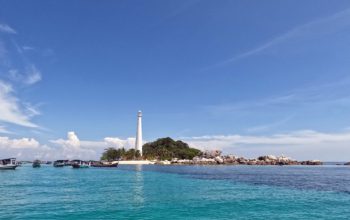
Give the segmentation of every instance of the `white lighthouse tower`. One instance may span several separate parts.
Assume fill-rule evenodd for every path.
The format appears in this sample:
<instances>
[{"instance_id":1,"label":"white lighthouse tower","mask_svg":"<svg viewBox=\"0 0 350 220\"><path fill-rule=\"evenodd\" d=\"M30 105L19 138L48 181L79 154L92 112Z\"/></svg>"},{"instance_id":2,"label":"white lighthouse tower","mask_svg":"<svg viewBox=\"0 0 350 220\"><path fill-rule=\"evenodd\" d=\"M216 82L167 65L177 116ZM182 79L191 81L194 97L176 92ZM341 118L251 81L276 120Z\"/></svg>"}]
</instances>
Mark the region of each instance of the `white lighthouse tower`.
<instances>
[{"instance_id":1,"label":"white lighthouse tower","mask_svg":"<svg viewBox=\"0 0 350 220\"><path fill-rule=\"evenodd\" d=\"M138 111L137 118L137 130L136 137L135 150L138 150L139 151L141 156L142 156L142 112L140 111Z\"/></svg>"}]
</instances>

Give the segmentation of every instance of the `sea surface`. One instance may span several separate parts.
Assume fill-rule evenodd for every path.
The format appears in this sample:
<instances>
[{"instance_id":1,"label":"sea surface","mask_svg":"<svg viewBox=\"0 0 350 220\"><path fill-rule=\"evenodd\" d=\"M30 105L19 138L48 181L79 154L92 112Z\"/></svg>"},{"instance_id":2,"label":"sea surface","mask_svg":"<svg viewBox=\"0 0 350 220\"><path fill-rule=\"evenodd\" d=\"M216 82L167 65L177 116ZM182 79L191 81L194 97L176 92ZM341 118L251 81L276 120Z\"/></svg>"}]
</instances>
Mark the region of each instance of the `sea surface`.
<instances>
[{"instance_id":1,"label":"sea surface","mask_svg":"<svg viewBox=\"0 0 350 220\"><path fill-rule=\"evenodd\" d=\"M123 165L116 168L99 168L73 169L69 167L57 168L47 165L34 169L29 165L25 165L13 171L0 171L0 219L338 219L350 219L350 167L333 165L325 166L158 166L154 165L132 166Z\"/></svg>"}]
</instances>

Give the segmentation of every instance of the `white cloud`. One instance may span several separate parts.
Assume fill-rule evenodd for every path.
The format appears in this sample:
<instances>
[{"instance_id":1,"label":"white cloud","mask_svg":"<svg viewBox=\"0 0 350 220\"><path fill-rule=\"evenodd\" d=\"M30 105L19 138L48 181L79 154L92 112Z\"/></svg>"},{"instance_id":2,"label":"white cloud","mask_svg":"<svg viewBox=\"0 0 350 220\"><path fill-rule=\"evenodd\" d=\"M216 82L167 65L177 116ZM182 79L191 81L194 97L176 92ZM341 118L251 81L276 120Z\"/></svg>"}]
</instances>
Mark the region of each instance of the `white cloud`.
<instances>
[{"instance_id":1,"label":"white cloud","mask_svg":"<svg viewBox=\"0 0 350 220\"><path fill-rule=\"evenodd\" d=\"M4 158L15 157L19 159L31 160L36 159L41 159L48 158L55 155L55 150L45 145L41 145L38 141L33 138L26 138L12 139L8 137L0 137L0 147L1 157Z\"/></svg>"},{"instance_id":2,"label":"white cloud","mask_svg":"<svg viewBox=\"0 0 350 220\"><path fill-rule=\"evenodd\" d=\"M124 140L119 138L113 137L107 137L103 139L108 146L119 148L123 147L127 149L129 149L135 147L135 138L131 138L131 137Z\"/></svg>"},{"instance_id":3,"label":"white cloud","mask_svg":"<svg viewBox=\"0 0 350 220\"><path fill-rule=\"evenodd\" d=\"M12 28L6 24L1 24L0 22L0 32L2 32L12 34L16 34L16 31Z\"/></svg>"},{"instance_id":4,"label":"white cloud","mask_svg":"<svg viewBox=\"0 0 350 220\"><path fill-rule=\"evenodd\" d=\"M11 85L0 80L0 104L1 102L0 109L0 121L2 121L22 126L26 127L30 127L34 128L38 127L38 126L30 121L31 117L25 113L22 109L22 107L19 100L13 95L14 91Z\"/></svg>"},{"instance_id":5,"label":"white cloud","mask_svg":"<svg viewBox=\"0 0 350 220\"><path fill-rule=\"evenodd\" d=\"M46 160L69 159L79 159L88 160L92 159L96 160L99 159L102 153L106 146L107 146L105 142L91 141L80 141L77 135L73 132L68 132L67 139L61 139L49 141L53 144L52 146L41 144L33 138L28 138L12 139L8 137L0 137L0 147L1 157L15 157L19 160L32 160L37 159Z\"/></svg>"},{"instance_id":6,"label":"white cloud","mask_svg":"<svg viewBox=\"0 0 350 220\"><path fill-rule=\"evenodd\" d=\"M39 147L40 146L39 142L32 138L11 139L8 137L0 137L0 149L4 150L5 149L27 149L25 148L31 149L35 149Z\"/></svg>"},{"instance_id":7,"label":"white cloud","mask_svg":"<svg viewBox=\"0 0 350 220\"><path fill-rule=\"evenodd\" d=\"M61 158L74 159L96 159L97 153L94 149L85 148L83 147L81 142L75 132L72 131L67 133L67 137L66 141L65 139L52 140L51 143L58 145L59 149L56 149L56 155L60 155Z\"/></svg>"},{"instance_id":8,"label":"white cloud","mask_svg":"<svg viewBox=\"0 0 350 220\"><path fill-rule=\"evenodd\" d=\"M67 133L67 139L50 140L50 142L56 145L59 148L56 148L56 159L59 154L60 158L64 158L73 159L77 158L82 159L99 159L103 152L107 147L113 147L118 148L122 147L129 148L134 147L135 142L135 138L121 139L117 137L107 137L102 141L98 141L80 140L74 131L72 131Z\"/></svg>"},{"instance_id":9,"label":"white cloud","mask_svg":"<svg viewBox=\"0 0 350 220\"><path fill-rule=\"evenodd\" d=\"M24 84L28 86L39 82L42 78L40 70L25 57L21 47L17 44L15 40L10 37L8 42L13 42L6 44L0 38L0 68L4 73L8 73L7 75L3 74L11 83L6 82L2 79L0 79L0 122L5 122L21 126L33 128L39 128L39 126L32 122L32 118L40 114L36 107L19 99L14 88L21 88L18 84ZM0 32L3 32L15 34L17 32L8 25L0 23ZM3 128L1 128L0 133L10 133ZM28 50L33 48L27 47L22 48Z\"/></svg>"},{"instance_id":10,"label":"white cloud","mask_svg":"<svg viewBox=\"0 0 350 220\"><path fill-rule=\"evenodd\" d=\"M256 158L257 156L271 154L279 155L283 154L299 160L316 159L320 159L324 161L350 161L350 131L346 130L338 133L327 133L308 130L302 130L293 132L269 135L212 135L196 137L186 137L180 138L191 146L204 150L211 149L219 149L226 153L231 153L240 156ZM75 132L68 132L67 139L50 140L53 146L44 145L32 138L27 138L11 139L7 137L0 137L0 149L2 157L16 157L21 160L27 160L40 159L44 160L71 159L98 160L106 147L124 147L129 148L134 146L134 138L121 139L116 137L107 137L100 141L96 141L80 140Z\"/></svg>"},{"instance_id":11,"label":"white cloud","mask_svg":"<svg viewBox=\"0 0 350 220\"><path fill-rule=\"evenodd\" d=\"M232 153L244 156L255 157L267 154L286 154L298 159L314 159L333 160L337 161L342 160L350 160L349 154L350 152L350 132L348 131L340 133L325 133L309 130L304 130L282 134L277 134L266 136L238 135L221 135L207 136L183 138L186 141L192 146L202 149L220 149L227 153Z\"/></svg>"},{"instance_id":12,"label":"white cloud","mask_svg":"<svg viewBox=\"0 0 350 220\"><path fill-rule=\"evenodd\" d=\"M75 148L79 148L80 146L80 141L76 134L74 133L76 132L71 131L67 133L67 140L63 139L53 140L50 142L64 146L69 146Z\"/></svg>"}]
</instances>

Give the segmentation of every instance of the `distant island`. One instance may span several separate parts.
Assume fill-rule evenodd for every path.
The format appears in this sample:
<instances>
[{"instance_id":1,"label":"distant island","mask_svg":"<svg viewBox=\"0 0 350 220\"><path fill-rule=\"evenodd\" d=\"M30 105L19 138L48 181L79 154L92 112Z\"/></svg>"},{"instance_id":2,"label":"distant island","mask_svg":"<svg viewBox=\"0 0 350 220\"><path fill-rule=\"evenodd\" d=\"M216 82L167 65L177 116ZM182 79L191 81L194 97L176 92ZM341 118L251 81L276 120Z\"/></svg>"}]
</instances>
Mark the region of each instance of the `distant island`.
<instances>
[{"instance_id":1,"label":"distant island","mask_svg":"<svg viewBox=\"0 0 350 220\"><path fill-rule=\"evenodd\" d=\"M321 161L317 160L297 161L285 156L278 156L270 155L260 156L254 159L249 159L232 155L220 155L223 153L219 150L207 151L202 151L198 149L189 147L188 144L180 140L176 141L169 137L164 138L160 138L153 142L148 142L142 146L143 155L141 156L139 151L132 149L127 150L123 147L118 149L110 147L104 151L101 157L101 161L130 160L145 160L156 161L153 163L167 165L165 164L202 165L216 165L220 164L235 165L323 165Z\"/></svg>"},{"instance_id":2,"label":"distant island","mask_svg":"<svg viewBox=\"0 0 350 220\"><path fill-rule=\"evenodd\" d=\"M139 151L133 149L126 150L124 147L116 149L111 147L106 149L102 155L101 160L106 160L110 161L117 160L143 160L141 159L148 160L172 160L173 158L186 159L192 159L196 156L203 154L200 150L194 148L190 148L188 144L180 140L176 141L169 137L165 138L160 138L153 142L149 142L143 145L142 149L143 155L141 156Z\"/></svg>"}]
</instances>

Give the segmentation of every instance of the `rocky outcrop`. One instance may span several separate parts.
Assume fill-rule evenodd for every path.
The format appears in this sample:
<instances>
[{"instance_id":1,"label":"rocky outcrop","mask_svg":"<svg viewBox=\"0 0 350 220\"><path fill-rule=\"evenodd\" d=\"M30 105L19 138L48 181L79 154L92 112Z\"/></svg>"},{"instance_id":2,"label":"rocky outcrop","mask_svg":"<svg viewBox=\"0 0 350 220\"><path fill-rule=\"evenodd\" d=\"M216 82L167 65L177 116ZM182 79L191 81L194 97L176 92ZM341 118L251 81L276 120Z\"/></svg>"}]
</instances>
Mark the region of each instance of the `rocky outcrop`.
<instances>
[{"instance_id":1,"label":"rocky outcrop","mask_svg":"<svg viewBox=\"0 0 350 220\"><path fill-rule=\"evenodd\" d=\"M171 163L171 161L165 160L163 161L156 161L155 164L160 165L170 165Z\"/></svg>"},{"instance_id":2,"label":"rocky outcrop","mask_svg":"<svg viewBox=\"0 0 350 220\"><path fill-rule=\"evenodd\" d=\"M343 165L349 165L350 167L350 162L348 162Z\"/></svg>"},{"instance_id":3,"label":"rocky outcrop","mask_svg":"<svg viewBox=\"0 0 350 220\"><path fill-rule=\"evenodd\" d=\"M301 164L302 165L323 165L323 162L322 162L318 160L310 160L306 161L302 161Z\"/></svg>"},{"instance_id":4,"label":"rocky outcrop","mask_svg":"<svg viewBox=\"0 0 350 220\"><path fill-rule=\"evenodd\" d=\"M221 155L222 152L219 150L212 150L210 151L204 151L201 156L201 157L206 158L214 158Z\"/></svg>"},{"instance_id":5,"label":"rocky outcrop","mask_svg":"<svg viewBox=\"0 0 350 220\"><path fill-rule=\"evenodd\" d=\"M223 164L224 163L224 159L222 157L218 156L216 158L215 156L215 161L219 164Z\"/></svg>"},{"instance_id":6,"label":"rocky outcrop","mask_svg":"<svg viewBox=\"0 0 350 220\"><path fill-rule=\"evenodd\" d=\"M234 165L322 165L323 163L318 160L311 160L299 162L288 157L282 156L284 155L278 157L273 155L260 156L255 159L248 159L243 157L239 157L232 155L221 156L217 154L222 152L215 151L217 152L206 153L201 156L195 157L191 160L179 160L175 157L171 162L171 164L177 164L182 165L180 164L207 165L215 165L219 164ZM203 155L207 155L209 157L204 157Z\"/></svg>"}]
</instances>

